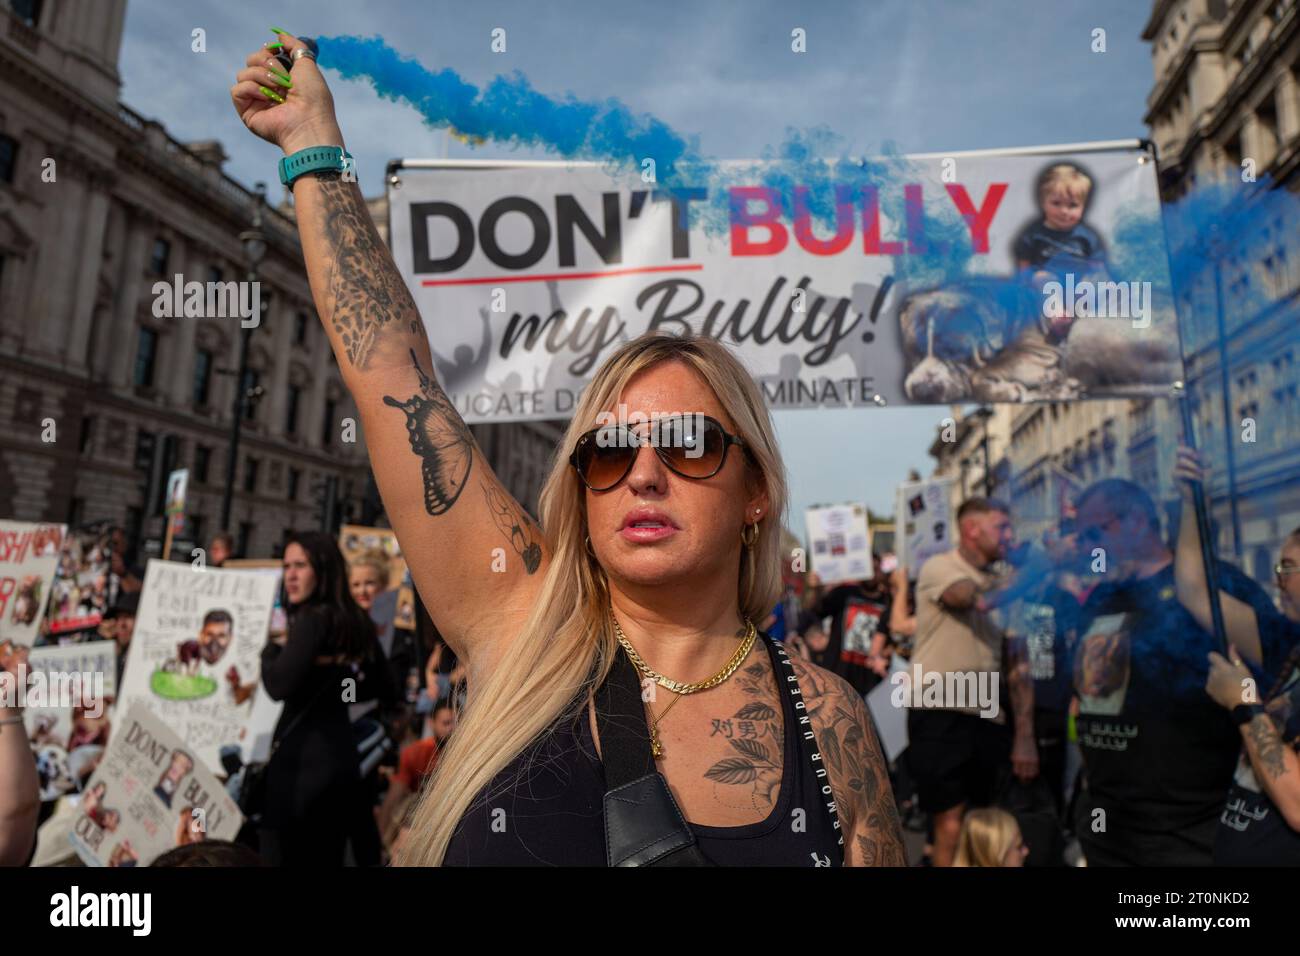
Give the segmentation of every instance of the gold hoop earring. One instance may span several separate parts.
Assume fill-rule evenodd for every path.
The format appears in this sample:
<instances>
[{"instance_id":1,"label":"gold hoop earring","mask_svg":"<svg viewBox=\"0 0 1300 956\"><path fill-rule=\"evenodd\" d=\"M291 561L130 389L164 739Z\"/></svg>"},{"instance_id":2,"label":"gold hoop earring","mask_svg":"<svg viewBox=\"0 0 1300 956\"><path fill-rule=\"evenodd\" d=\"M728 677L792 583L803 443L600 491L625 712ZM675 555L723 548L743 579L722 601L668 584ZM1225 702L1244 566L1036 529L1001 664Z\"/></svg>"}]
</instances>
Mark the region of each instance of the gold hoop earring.
<instances>
[{"instance_id":1,"label":"gold hoop earring","mask_svg":"<svg viewBox=\"0 0 1300 956\"><path fill-rule=\"evenodd\" d=\"M594 559L596 556L592 547L589 535L584 536L584 544L586 552Z\"/></svg>"},{"instance_id":2,"label":"gold hoop earring","mask_svg":"<svg viewBox=\"0 0 1300 956\"><path fill-rule=\"evenodd\" d=\"M752 548L758 537L758 528L757 523L747 523L742 527L741 536L742 544L747 548Z\"/></svg>"}]
</instances>

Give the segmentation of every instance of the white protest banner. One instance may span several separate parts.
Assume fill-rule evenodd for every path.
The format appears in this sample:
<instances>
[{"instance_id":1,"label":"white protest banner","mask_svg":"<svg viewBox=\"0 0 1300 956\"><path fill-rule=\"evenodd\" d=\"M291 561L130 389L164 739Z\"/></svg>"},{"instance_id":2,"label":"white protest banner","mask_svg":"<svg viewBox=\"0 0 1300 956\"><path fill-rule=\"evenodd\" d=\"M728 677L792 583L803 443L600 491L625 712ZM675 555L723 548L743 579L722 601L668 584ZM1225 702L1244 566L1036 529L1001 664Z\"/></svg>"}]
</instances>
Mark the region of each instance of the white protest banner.
<instances>
[{"instance_id":1,"label":"white protest banner","mask_svg":"<svg viewBox=\"0 0 1300 956\"><path fill-rule=\"evenodd\" d=\"M926 481L901 483L898 489L895 516L896 525L895 544L899 560L908 570L909 578L914 580L919 573L921 565L932 555L948 551L955 547L958 537L950 507L950 496L953 478L940 478Z\"/></svg>"},{"instance_id":2,"label":"white protest banner","mask_svg":"<svg viewBox=\"0 0 1300 956\"><path fill-rule=\"evenodd\" d=\"M260 687L260 656L266 641L279 578L258 570L195 569L191 564L151 560L147 567L133 639L119 695L118 712L140 703L162 719L206 765L219 768L221 746L240 744L247 733L254 695L264 692Z\"/></svg>"},{"instance_id":3,"label":"white protest banner","mask_svg":"<svg viewBox=\"0 0 1300 956\"><path fill-rule=\"evenodd\" d=\"M551 419L571 416L579 391L612 348L647 331L693 332L720 339L735 348L775 408L861 407L876 404L1036 401L1166 395L1183 374L1161 218L1156 163L1137 141L827 162L816 160L721 163L667 186L592 164L405 160L394 164L388 192L392 252L425 322L432 351L432 375L468 423ZM1063 222L1049 198L1070 195L1081 203ZM418 418L424 394L403 392L407 415Z\"/></svg>"},{"instance_id":4,"label":"white protest banner","mask_svg":"<svg viewBox=\"0 0 1300 956\"><path fill-rule=\"evenodd\" d=\"M61 645L49 645L32 648L28 656L28 675L41 673L51 686L69 675L79 675L82 688L92 688L97 696L117 698L117 645L115 641L91 641Z\"/></svg>"},{"instance_id":5,"label":"white protest banner","mask_svg":"<svg viewBox=\"0 0 1300 956\"><path fill-rule=\"evenodd\" d=\"M808 508L806 512L806 527L812 560L811 570L818 575L824 585L867 579L872 576L872 557L866 507L860 504Z\"/></svg>"},{"instance_id":6,"label":"white protest banner","mask_svg":"<svg viewBox=\"0 0 1300 956\"><path fill-rule=\"evenodd\" d=\"M156 857L175 847L208 838L231 840L237 835L244 818L213 773L168 725L145 707L137 704L124 713L107 749L81 797L69 839L84 862L91 866L129 867L150 865Z\"/></svg>"},{"instance_id":7,"label":"white protest banner","mask_svg":"<svg viewBox=\"0 0 1300 956\"><path fill-rule=\"evenodd\" d=\"M49 598L65 533L65 526L0 520L0 643L11 642L16 645L31 646L36 640Z\"/></svg>"}]
</instances>

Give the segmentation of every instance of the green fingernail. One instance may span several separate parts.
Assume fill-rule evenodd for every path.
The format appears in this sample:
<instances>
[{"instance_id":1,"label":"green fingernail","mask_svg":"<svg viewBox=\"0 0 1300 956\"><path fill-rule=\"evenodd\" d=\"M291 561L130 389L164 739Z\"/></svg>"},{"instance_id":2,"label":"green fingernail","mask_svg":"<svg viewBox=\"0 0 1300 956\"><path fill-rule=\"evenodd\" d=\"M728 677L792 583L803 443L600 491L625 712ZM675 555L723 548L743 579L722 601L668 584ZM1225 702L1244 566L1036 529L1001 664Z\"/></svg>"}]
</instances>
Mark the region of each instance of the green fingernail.
<instances>
[{"instance_id":1,"label":"green fingernail","mask_svg":"<svg viewBox=\"0 0 1300 956\"><path fill-rule=\"evenodd\" d=\"M259 90L270 99L274 102L279 103L284 103L285 101L283 97L269 88L263 86L259 86Z\"/></svg>"},{"instance_id":2,"label":"green fingernail","mask_svg":"<svg viewBox=\"0 0 1300 956\"><path fill-rule=\"evenodd\" d=\"M281 29L272 27L270 28L272 32L281 35L292 35L289 32Z\"/></svg>"},{"instance_id":3,"label":"green fingernail","mask_svg":"<svg viewBox=\"0 0 1300 956\"><path fill-rule=\"evenodd\" d=\"M280 42L268 42L265 46L269 49L281 48L282 49L284 48L284 44Z\"/></svg>"},{"instance_id":4,"label":"green fingernail","mask_svg":"<svg viewBox=\"0 0 1300 956\"><path fill-rule=\"evenodd\" d=\"M276 80L279 84L288 88L292 88L292 82L289 76L284 74L271 67L268 71Z\"/></svg>"}]
</instances>

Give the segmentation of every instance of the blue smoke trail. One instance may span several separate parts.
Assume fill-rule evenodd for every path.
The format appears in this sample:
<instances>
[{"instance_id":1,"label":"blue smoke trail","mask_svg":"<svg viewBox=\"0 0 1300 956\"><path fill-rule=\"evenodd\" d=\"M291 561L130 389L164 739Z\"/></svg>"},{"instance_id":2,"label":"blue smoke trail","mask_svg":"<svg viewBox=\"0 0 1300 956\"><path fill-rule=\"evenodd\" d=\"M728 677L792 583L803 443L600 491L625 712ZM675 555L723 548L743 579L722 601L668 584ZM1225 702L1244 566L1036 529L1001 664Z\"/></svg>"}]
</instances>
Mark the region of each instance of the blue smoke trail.
<instances>
[{"instance_id":1,"label":"blue smoke trail","mask_svg":"<svg viewBox=\"0 0 1300 956\"><path fill-rule=\"evenodd\" d=\"M688 138L652 116L638 115L614 99L583 101L570 95L555 99L536 91L522 74L498 76L481 89L450 69L430 70L412 58L401 56L378 37L317 37L321 64L346 78L369 83L380 97L412 106L432 128L451 128L469 137L549 150L567 159L597 161L610 172L639 172L642 159L654 158L657 185L668 190L705 186L710 199L689 205L692 221L713 236L725 235L730 226L729 188L733 185L760 186L772 190L787 223L795 218L794 186L806 187L809 217L823 230L835 230L837 187L857 206L868 188L876 190L882 216L893 223L906 222L907 210L896 184L917 180L917 169L895 149L866 162L844 157L841 141L829 129L788 130L781 146L766 151L761 165L716 162L700 154L697 137ZM972 252L965 223L947 203L927 202L921 221L928 245L895 258L896 277L915 282L937 282L963 275ZM828 162L824 157L838 153L842 158Z\"/></svg>"}]
</instances>

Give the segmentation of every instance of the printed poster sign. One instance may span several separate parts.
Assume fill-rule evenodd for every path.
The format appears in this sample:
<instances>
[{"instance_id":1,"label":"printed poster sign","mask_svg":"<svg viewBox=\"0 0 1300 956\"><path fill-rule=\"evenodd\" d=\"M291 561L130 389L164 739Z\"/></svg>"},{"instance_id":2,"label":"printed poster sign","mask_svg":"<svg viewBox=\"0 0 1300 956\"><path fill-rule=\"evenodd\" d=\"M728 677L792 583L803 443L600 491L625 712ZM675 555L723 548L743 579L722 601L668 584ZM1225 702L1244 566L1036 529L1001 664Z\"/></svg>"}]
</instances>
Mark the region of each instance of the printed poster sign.
<instances>
[{"instance_id":1,"label":"printed poster sign","mask_svg":"<svg viewBox=\"0 0 1300 956\"><path fill-rule=\"evenodd\" d=\"M810 508L805 512L812 571L818 575L824 585L867 579L872 576L872 557L866 507L860 504Z\"/></svg>"},{"instance_id":2,"label":"printed poster sign","mask_svg":"<svg viewBox=\"0 0 1300 956\"><path fill-rule=\"evenodd\" d=\"M49 606L50 634L56 636L98 627L104 613L112 604L118 590L120 578L113 570L110 552L110 532L106 529L79 529L65 534Z\"/></svg>"},{"instance_id":3,"label":"printed poster sign","mask_svg":"<svg viewBox=\"0 0 1300 956\"><path fill-rule=\"evenodd\" d=\"M694 332L723 340L739 352L773 408L1045 401L1163 395L1183 376L1154 161L1134 142L880 158L856 163L722 163L695 175L701 181L660 186L592 164L559 162L484 164L407 160L388 184L392 253L425 321L436 379L469 424L569 417L584 383L614 347L647 331Z\"/></svg>"},{"instance_id":4,"label":"printed poster sign","mask_svg":"<svg viewBox=\"0 0 1300 956\"><path fill-rule=\"evenodd\" d=\"M220 747L240 744L248 733L254 698L260 690L260 656L265 645L278 586L278 576L258 570L195 569L191 564L150 560L147 567L131 649L122 682L118 710L140 704L162 719L195 755L209 767L220 767Z\"/></svg>"},{"instance_id":5,"label":"printed poster sign","mask_svg":"<svg viewBox=\"0 0 1300 956\"><path fill-rule=\"evenodd\" d=\"M953 481L950 477L920 482L900 484L897 494L896 509L896 544L899 561L907 567L909 578L915 579L924 563L930 556L951 550L957 543L959 536L953 522L950 505L950 492Z\"/></svg>"},{"instance_id":6,"label":"printed poster sign","mask_svg":"<svg viewBox=\"0 0 1300 956\"><path fill-rule=\"evenodd\" d=\"M36 642L49 599L65 533L65 526L0 520L0 642L29 647Z\"/></svg>"},{"instance_id":7,"label":"printed poster sign","mask_svg":"<svg viewBox=\"0 0 1300 956\"><path fill-rule=\"evenodd\" d=\"M232 840L244 821L234 801L198 755L165 722L139 702L124 713L104 755L81 796L70 839L79 856L89 866L130 867L150 865L156 857L175 847L208 838Z\"/></svg>"},{"instance_id":8,"label":"printed poster sign","mask_svg":"<svg viewBox=\"0 0 1300 956\"><path fill-rule=\"evenodd\" d=\"M187 490L188 476L188 469L180 469L169 473L167 481L165 503L165 515L172 516L184 513Z\"/></svg>"}]
</instances>

